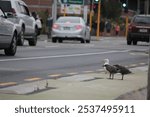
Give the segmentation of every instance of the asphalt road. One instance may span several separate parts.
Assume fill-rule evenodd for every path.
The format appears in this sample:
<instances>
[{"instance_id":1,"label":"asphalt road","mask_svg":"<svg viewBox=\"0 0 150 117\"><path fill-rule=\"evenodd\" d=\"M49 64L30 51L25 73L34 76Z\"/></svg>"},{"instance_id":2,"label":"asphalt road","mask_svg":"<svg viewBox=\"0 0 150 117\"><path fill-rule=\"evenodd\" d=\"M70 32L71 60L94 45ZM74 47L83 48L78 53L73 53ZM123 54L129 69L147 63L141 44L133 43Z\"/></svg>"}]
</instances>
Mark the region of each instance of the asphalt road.
<instances>
[{"instance_id":1,"label":"asphalt road","mask_svg":"<svg viewBox=\"0 0 150 117\"><path fill-rule=\"evenodd\" d=\"M55 43L44 41L38 41L38 43L36 47L32 47L27 45L27 43L22 47L18 47L17 53L16 56L12 57L5 56L2 50L0 50L0 88L1 88L22 83L31 82L33 81L47 79L61 77L68 75L71 75L85 73L100 71L102 69L103 61L106 57L110 59L110 64L121 64L130 67L140 66L144 65L148 63L148 56L147 52L149 47L147 43L140 43L139 42L137 46L130 46L126 45L126 43L125 38L115 37L116 38L108 37L110 38L106 37L105 38L101 38L98 40L91 41L91 43L89 44L81 44L80 42L74 41L76 42L70 41L64 41L64 43Z\"/></svg>"}]
</instances>

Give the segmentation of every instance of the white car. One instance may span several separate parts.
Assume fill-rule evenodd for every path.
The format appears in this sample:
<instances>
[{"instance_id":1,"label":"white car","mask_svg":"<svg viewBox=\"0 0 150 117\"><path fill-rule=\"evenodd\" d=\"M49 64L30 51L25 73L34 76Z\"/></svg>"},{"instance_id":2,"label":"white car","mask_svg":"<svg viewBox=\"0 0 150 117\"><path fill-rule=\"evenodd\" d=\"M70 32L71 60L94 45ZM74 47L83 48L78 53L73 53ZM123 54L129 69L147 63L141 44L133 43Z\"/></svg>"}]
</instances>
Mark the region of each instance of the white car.
<instances>
[{"instance_id":1,"label":"white car","mask_svg":"<svg viewBox=\"0 0 150 117\"><path fill-rule=\"evenodd\" d=\"M8 20L7 21L7 17L4 13L0 7L0 49L4 49L5 55L12 56L14 56L16 52L17 48L17 32L15 24L13 23Z\"/></svg>"},{"instance_id":2,"label":"white car","mask_svg":"<svg viewBox=\"0 0 150 117\"><path fill-rule=\"evenodd\" d=\"M71 16L67 16L65 17L59 17L53 25L52 30L52 42L56 43L57 39L61 44L63 41L64 40L78 40L82 42L80 43L90 43L91 38L90 34L90 30L89 25L88 27L82 17L75 17Z\"/></svg>"},{"instance_id":3,"label":"white car","mask_svg":"<svg viewBox=\"0 0 150 117\"><path fill-rule=\"evenodd\" d=\"M0 0L0 6L4 11L5 12L7 13L8 18L11 22L15 23L18 31L18 43L19 45L23 45L24 43L24 39L28 40L30 46L35 46L37 42L37 25L35 20L31 15L27 6L22 0Z\"/></svg>"}]
</instances>

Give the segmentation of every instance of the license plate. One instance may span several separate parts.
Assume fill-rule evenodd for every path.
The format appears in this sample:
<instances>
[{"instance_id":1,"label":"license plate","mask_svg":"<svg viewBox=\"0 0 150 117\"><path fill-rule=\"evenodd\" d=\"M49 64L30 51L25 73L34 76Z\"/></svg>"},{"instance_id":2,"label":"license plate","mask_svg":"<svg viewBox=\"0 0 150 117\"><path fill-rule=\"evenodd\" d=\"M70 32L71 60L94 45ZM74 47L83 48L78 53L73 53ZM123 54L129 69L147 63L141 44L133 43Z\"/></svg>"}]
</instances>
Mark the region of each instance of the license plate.
<instances>
[{"instance_id":1,"label":"license plate","mask_svg":"<svg viewBox=\"0 0 150 117\"><path fill-rule=\"evenodd\" d=\"M146 29L140 29L139 32L147 33L149 31Z\"/></svg>"},{"instance_id":2,"label":"license plate","mask_svg":"<svg viewBox=\"0 0 150 117\"><path fill-rule=\"evenodd\" d=\"M70 27L65 27L62 29L66 30L70 30Z\"/></svg>"}]
</instances>

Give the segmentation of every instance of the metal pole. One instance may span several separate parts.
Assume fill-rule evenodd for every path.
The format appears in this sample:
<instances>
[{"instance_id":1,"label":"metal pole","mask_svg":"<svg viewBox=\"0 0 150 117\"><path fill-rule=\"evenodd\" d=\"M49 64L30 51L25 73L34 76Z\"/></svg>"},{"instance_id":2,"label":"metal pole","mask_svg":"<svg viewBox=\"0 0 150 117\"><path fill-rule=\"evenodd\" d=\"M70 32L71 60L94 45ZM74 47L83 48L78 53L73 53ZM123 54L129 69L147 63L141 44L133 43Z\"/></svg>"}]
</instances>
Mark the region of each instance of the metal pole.
<instances>
[{"instance_id":1,"label":"metal pole","mask_svg":"<svg viewBox=\"0 0 150 117\"><path fill-rule=\"evenodd\" d=\"M67 7L66 9L67 5L65 3L64 5L64 18L66 15L66 11Z\"/></svg>"},{"instance_id":2,"label":"metal pole","mask_svg":"<svg viewBox=\"0 0 150 117\"><path fill-rule=\"evenodd\" d=\"M128 14L126 14L126 26L125 37L127 37L128 33Z\"/></svg>"}]
</instances>

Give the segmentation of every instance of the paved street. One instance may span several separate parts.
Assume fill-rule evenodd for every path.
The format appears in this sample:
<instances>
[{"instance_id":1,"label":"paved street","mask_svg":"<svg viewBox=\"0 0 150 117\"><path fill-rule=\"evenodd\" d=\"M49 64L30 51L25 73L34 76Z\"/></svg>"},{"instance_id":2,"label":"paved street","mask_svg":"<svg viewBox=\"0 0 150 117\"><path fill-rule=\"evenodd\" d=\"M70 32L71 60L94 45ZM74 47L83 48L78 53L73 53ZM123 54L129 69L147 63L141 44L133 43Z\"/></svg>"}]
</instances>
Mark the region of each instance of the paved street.
<instances>
[{"instance_id":1,"label":"paved street","mask_svg":"<svg viewBox=\"0 0 150 117\"><path fill-rule=\"evenodd\" d=\"M3 51L0 51L0 87L2 90L11 86L16 86L26 83L31 83L49 80L61 79L68 76L72 77L77 75L93 73L98 73L102 71L103 60L106 58L110 58L110 64L121 64L127 67L132 68L139 67L147 65L148 61L148 53L147 55L148 47L148 43L140 43L136 46L127 46L126 41L124 37L102 37L99 39L93 39L90 44L82 44L76 41L64 41L64 43L57 43L47 42L46 38L45 36L41 36L36 47L30 47L26 42L26 45L22 47L18 47L17 53L15 57L4 56ZM105 79L108 76L104 75ZM144 82L143 86L146 86ZM145 70L142 74L146 72ZM59 81L58 85L61 82ZM146 77L147 73L145 76Z\"/></svg>"}]
</instances>

